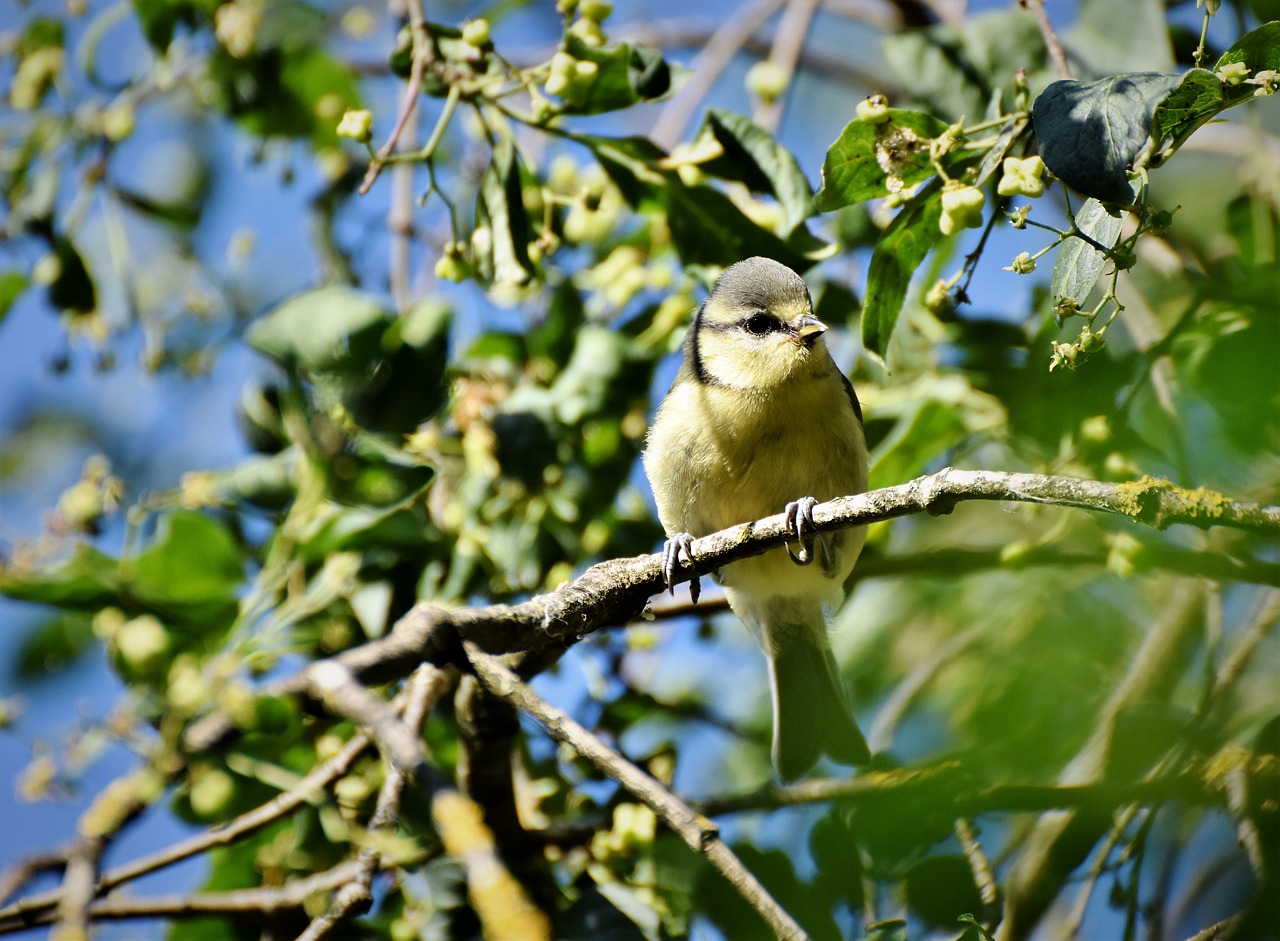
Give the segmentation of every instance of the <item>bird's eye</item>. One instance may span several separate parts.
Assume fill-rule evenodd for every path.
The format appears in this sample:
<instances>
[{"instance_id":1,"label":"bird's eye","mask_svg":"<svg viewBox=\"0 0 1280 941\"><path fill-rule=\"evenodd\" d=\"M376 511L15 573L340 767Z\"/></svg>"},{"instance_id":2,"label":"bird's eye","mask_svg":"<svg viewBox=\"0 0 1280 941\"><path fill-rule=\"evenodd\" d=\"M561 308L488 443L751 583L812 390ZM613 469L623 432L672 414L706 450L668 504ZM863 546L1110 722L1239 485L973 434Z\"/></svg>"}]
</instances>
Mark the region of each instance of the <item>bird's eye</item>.
<instances>
[{"instance_id":1,"label":"bird's eye","mask_svg":"<svg viewBox=\"0 0 1280 941\"><path fill-rule=\"evenodd\" d=\"M766 314L758 314L746 320L743 325L747 331L754 335L761 336L765 335L778 329L780 325L777 319Z\"/></svg>"}]
</instances>

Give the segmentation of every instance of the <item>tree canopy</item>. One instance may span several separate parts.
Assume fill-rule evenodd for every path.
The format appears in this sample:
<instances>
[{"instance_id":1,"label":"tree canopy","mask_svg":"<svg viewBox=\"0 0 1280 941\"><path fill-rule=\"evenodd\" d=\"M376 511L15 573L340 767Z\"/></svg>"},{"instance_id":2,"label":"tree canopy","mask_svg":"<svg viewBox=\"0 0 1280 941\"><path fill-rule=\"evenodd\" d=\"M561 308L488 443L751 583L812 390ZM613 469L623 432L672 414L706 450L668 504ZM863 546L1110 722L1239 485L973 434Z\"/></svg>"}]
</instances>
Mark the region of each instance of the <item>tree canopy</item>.
<instances>
[{"instance_id":1,"label":"tree canopy","mask_svg":"<svg viewBox=\"0 0 1280 941\"><path fill-rule=\"evenodd\" d=\"M59 937L501 939L1134 937L1263 939L1280 935L1280 459L1280 10L1274 0L972 3L949 0L726 0L702 7L586 1L369 5L280 0L25 4L4 24L0 250L0 608L6 623L0 757L11 792L0 796L0 933ZM661 595L660 529L638 458L691 316L724 267L758 254L803 273L832 349L863 401L872 489L818 505L819 529L867 526L867 543L831 636L874 760L857 771L829 766L788 787L771 776L765 662L717 593ZM694 542L703 571L783 543L780 514Z\"/></svg>"}]
</instances>

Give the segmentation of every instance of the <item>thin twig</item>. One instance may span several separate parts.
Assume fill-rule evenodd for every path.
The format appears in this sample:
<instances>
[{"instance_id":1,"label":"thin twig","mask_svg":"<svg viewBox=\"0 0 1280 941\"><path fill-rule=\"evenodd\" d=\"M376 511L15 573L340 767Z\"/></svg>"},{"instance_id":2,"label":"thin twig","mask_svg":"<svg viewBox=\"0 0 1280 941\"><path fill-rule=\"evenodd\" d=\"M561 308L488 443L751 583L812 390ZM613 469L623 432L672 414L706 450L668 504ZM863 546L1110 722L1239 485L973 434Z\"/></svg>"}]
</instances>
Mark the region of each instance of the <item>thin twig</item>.
<instances>
[{"instance_id":1,"label":"thin twig","mask_svg":"<svg viewBox=\"0 0 1280 941\"><path fill-rule=\"evenodd\" d=\"M550 938L550 925L497 854L492 835L483 822L483 811L472 801L447 784L441 775L426 761L418 733L335 660L319 671L313 671L311 680L318 698L332 711L354 721L371 734L385 758L403 774L411 775L431 801L433 819L447 852L462 865L467 875L468 895L485 930L485 936L496 941L538 941Z\"/></svg>"},{"instance_id":2,"label":"thin twig","mask_svg":"<svg viewBox=\"0 0 1280 941\"><path fill-rule=\"evenodd\" d=\"M262 690L269 695L305 695L313 690L312 673L336 662L362 683L387 682L407 675L424 661L440 665L459 661L463 637L476 642L485 650L506 653L560 650L599 629L631 623L640 615L648 598L665 588L660 554L601 562L557 590L519 604L445 610L420 603L403 616L388 635L314 664ZM1206 528L1222 526L1273 534L1280 533L1280 507L1247 503L1204 489L1188 490L1151 477L1121 484L1066 477L949 468L901 485L835 499L814 508L814 532L827 532L920 513L945 514L964 501L1020 502L1077 508L1118 515L1159 529L1177 523ZM788 537L786 516L781 513L750 523L746 523L694 540L692 549L700 569L707 570L781 546ZM192 753L212 748L236 733L225 716L214 714L191 724L184 745ZM694 570L686 564L676 572L676 583L688 581Z\"/></svg>"},{"instance_id":3,"label":"thin twig","mask_svg":"<svg viewBox=\"0 0 1280 941\"><path fill-rule=\"evenodd\" d=\"M371 162L358 189L360 195L367 194L379 176L387 160L395 150L399 140L417 106L422 79L427 64L432 53L425 26L425 20L421 0L404 0L408 12L412 46L410 73L402 98L401 109L394 128Z\"/></svg>"},{"instance_id":4,"label":"thin twig","mask_svg":"<svg viewBox=\"0 0 1280 941\"><path fill-rule=\"evenodd\" d=\"M782 908L721 839L715 825L678 798L658 781L632 763L566 714L547 703L495 657L468 642L465 651L477 675L490 691L537 720L555 740L570 745L606 775L621 784L650 808L695 851L703 854L756 911L779 939L799 941L808 937L798 923Z\"/></svg>"},{"instance_id":5,"label":"thin twig","mask_svg":"<svg viewBox=\"0 0 1280 941\"><path fill-rule=\"evenodd\" d=\"M1029 9L1035 18L1050 57L1055 66L1061 79L1069 79L1073 78L1062 44L1050 20L1044 5L1044 0L1021 0L1023 6Z\"/></svg>"},{"instance_id":6,"label":"thin twig","mask_svg":"<svg viewBox=\"0 0 1280 941\"><path fill-rule=\"evenodd\" d=\"M311 922L296 941L318 941L352 915L367 909L372 901L372 882L380 867L380 856L377 850L367 846L356 855L357 871L353 878L339 888L326 911ZM451 681L449 672L424 664L409 680L403 722L412 729L420 729L427 715L449 688ZM375 809L369 823L370 833L394 830L406 777L405 773L398 765L388 764Z\"/></svg>"},{"instance_id":7,"label":"thin twig","mask_svg":"<svg viewBox=\"0 0 1280 941\"><path fill-rule=\"evenodd\" d=\"M955 830L965 858L969 865L984 908L982 920L984 928L989 932L996 926L1000 915L999 906L1000 891L998 883L989 859L979 840L969 819L961 816L955 823Z\"/></svg>"}]
</instances>

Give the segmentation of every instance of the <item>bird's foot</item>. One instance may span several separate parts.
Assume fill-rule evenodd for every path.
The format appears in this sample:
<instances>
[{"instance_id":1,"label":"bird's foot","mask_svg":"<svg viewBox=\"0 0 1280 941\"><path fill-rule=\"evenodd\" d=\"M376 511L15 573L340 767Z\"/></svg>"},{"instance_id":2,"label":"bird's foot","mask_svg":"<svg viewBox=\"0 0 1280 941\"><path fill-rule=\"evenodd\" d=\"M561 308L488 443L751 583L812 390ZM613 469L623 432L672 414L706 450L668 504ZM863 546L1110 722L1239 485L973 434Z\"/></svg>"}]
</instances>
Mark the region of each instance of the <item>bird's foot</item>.
<instances>
[{"instance_id":1,"label":"bird's foot","mask_svg":"<svg viewBox=\"0 0 1280 941\"><path fill-rule=\"evenodd\" d=\"M682 564L688 565L691 569L695 568L692 550L693 536L688 533L677 533L666 540L662 552L662 570L664 581L669 592L674 596L677 572ZM689 583L691 601L696 605L700 595L700 579L695 569Z\"/></svg>"},{"instance_id":2,"label":"bird's foot","mask_svg":"<svg viewBox=\"0 0 1280 941\"><path fill-rule=\"evenodd\" d=\"M809 531L815 526L813 518L813 509L818 503L814 497L808 496L786 504L784 511L787 531L796 537L799 547L799 551L793 551L789 542L785 547L789 556L797 565L806 566L813 562L812 542L807 540Z\"/></svg>"}]
</instances>

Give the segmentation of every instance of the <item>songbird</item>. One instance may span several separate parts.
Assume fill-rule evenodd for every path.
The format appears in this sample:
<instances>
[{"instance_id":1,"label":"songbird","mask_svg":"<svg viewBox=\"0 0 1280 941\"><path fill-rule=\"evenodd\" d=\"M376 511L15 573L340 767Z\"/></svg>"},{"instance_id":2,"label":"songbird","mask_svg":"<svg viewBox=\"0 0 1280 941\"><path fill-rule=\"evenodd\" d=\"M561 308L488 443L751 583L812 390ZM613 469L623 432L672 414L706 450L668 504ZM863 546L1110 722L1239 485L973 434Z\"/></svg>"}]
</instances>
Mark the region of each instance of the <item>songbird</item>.
<instances>
[{"instance_id":1,"label":"songbird","mask_svg":"<svg viewBox=\"0 0 1280 941\"><path fill-rule=\"evenodd\" d=\"M756 636L769 660L773 713L772 763L786 782L805 774L823 753L843 764L865 764L871 752L850 713L828 639L827 612L843 600L843 586L866 540L863 528L814 535L812 509L819 501L866 491L868 459L860 405L852 386L833 361L821 337L828 327L816 318L805 282L787 266L761 256L729 266L697 314L685 340L683 364L649 432L643 461L668 538L663 549L664 576L670 590L681 561L692 564L692 539L783 511L796 543L730 564L711 575L723 586L730 606ZM696 601L697 579L690 585Z\"/></svg>"}]
</instances>

